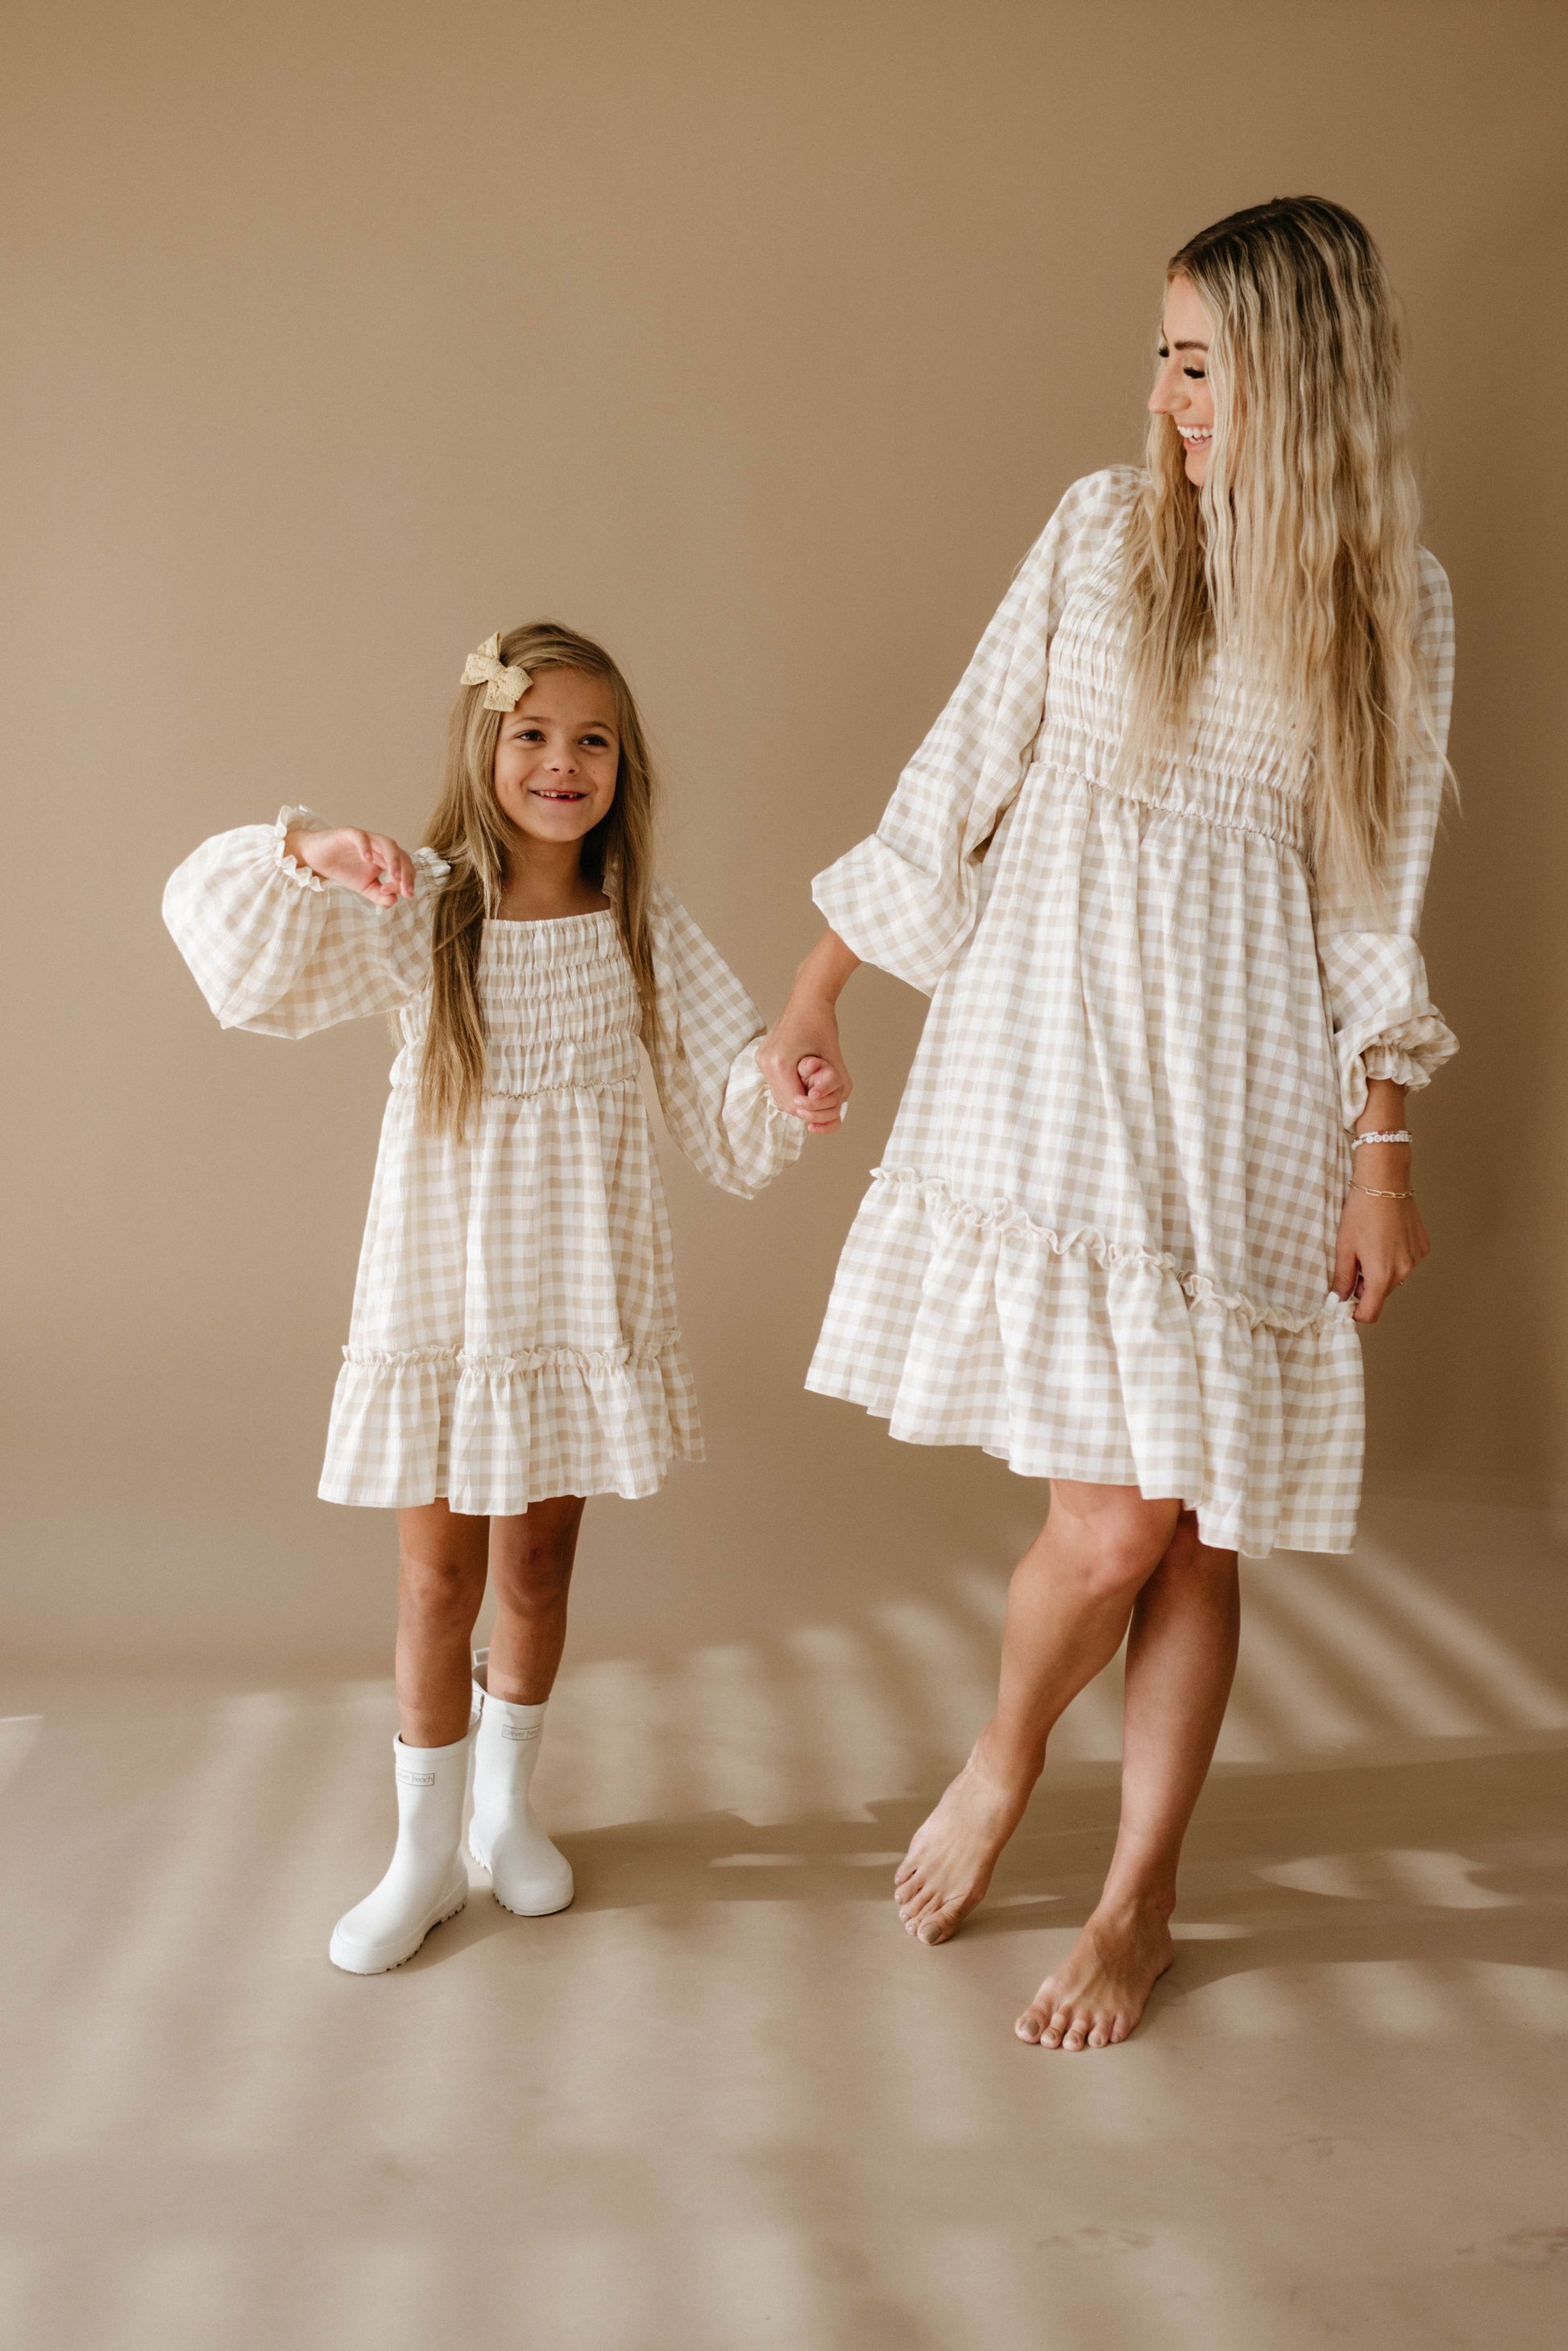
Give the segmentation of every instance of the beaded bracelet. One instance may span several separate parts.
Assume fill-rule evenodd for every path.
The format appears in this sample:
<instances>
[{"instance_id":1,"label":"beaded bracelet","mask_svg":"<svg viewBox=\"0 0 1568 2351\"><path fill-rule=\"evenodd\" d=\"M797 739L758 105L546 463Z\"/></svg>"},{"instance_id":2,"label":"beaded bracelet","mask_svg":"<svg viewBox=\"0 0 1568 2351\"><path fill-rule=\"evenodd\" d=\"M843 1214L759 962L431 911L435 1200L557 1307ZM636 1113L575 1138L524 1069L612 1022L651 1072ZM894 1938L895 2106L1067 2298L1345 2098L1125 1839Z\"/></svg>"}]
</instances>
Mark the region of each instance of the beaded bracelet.
<instances>
[{"instance_id":1,"label":"beaded bracelet","mask_svg":"<svg viewBox=\"0 0 1568 2351\"><path fill-rule=\"evenodd\" d=\"M1353 1135L1351 1147L1353 1151L1366 1144L1409 1144L1413 1143L1413 1136L1408 1130L1381 1132L1370 1131Z\"/></svg>"},{"instance_id":2,"label":"beaded bracelet","mask_svg":"<svg viewBox=\"0 0 1568 2351\"><path fill-rule=\"evenodd\" d=\"M1415 1200L1416 1195L1413 1190L1386 1190L1364 1186L1352 1180L1350 1187L1367 1196L1400 1200Z\"/></svg>"}]
</instances>

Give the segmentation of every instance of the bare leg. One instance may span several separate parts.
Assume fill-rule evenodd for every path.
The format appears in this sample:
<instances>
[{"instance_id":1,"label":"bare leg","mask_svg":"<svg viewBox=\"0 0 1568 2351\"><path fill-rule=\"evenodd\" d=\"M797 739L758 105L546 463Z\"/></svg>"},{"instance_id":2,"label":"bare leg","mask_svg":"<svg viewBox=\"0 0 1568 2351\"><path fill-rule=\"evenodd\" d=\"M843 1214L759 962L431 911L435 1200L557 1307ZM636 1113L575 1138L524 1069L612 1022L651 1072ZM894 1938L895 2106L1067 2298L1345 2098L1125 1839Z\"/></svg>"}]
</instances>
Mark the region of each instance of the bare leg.
<instances>
[{"instance_id":1,"label":"bare leg","mask_svg":"<svg viewBox=\"0 0 1568 2351\"><path fill-rule=\"evenodd\" d=\"M444 1500L399 1510L400 1569L396 1668L400 1738L410 1747L443 1747L465 1737L471 1711L471 1636L486 1585L489 1520L452 1512Z\"/></svg>"},{"instance_id":2,"label":"bare leg","mask_svg":"<svg viewBox=\"0 0 1568 2351\"><path fill-rule=\"evenodd\" d=\"M492 1523L489 1558L496 1585L497 1613L486 1670L490 1694L509 1704L535 1705L548 1699L559 1667L566 1636L568 1597L584 1501L580 1497L565 1497L535 1502L525 1515L496 1519Z\"/></svg>"},{"instance_id":3,"label":"bare leg","mask_svg":"<svg viewBox=\"0 0 1568 2351\"><path fill-rule=\"evenodd\" d=\"M444 1500L399 1510L400 1573L396 1672L401 1736L407 1746L441 1746L463 1737L469 1720L472 1682L470 1643L486 1583L487 1563L494 1562L497 1589L497 1616L489 1667L493 1695L511 1703L534 1704L549 1697L565 1638L567 1597L584 1501L569 1496L536 1502L528 1513L496 1520L454 1513Z\"/></svg>"},{"instance_id":4,"label":"bare leg","mask_svg":"<svg viewBox=\"0 0 1568 2351\"><path fill-rule=\"evenodd\" d=\"M1135 2027L1155 1982L1174 1956L1169 1931L1182 1843L1212 1759L1233 1678L1239 1641L1239 1603L1236 1554L1201 1545L1192 1514L1183 1513L1164 1559L1138 1595L1133 1611L1126 1669L1121 1818L1117 1843L1101 1900L1066 1961L1049 1977L1015 2027L1020 2039L1071 2052L1120 2042Z\"/></svg>"},{"instance_id":5,"label":"bare leg","mask_svg":"<svg viewBox=\"0 0 1568 2351\"><path fill-rule=\"evenodd\" d=\"M997 1709L963 1769L915 1836L895 1878L896 1900L906 1930L926 1943L944 1942L983 1896L1000 1852L1016 1827L1043 1764L1048 1733L1073 1697L1112 1659L1127 1631L1135 1597L1163 1560L1178 1518L1178 1502L1145 1499L1135 1489L1054 1480L1048 1525L1016 1569L1009 1590Z\"/></svg>"}]
</instances>

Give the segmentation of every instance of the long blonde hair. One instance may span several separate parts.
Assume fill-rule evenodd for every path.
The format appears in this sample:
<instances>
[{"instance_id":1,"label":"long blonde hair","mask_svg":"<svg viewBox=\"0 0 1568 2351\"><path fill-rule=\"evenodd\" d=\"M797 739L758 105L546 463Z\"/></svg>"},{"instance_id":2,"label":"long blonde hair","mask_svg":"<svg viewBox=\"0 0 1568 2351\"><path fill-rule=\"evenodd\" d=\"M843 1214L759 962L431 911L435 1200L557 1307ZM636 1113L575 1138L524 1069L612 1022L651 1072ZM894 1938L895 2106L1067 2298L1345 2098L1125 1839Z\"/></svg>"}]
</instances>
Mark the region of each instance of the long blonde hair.
<instances>
[{"instance_id":1,"label":"long blonde hair","mask_svg":"<svg viewBox=\"0 0 1568 2351\"><path fill-rule=\"evenodd\" d=\"M446 861L451 870L433 909L433 994L419 1078L420 1114L426 1130L465 1136L476 1113L487 1072L486 1032L477 981L484 920L498 909L516 839L496 799L493 765L504 713L485 707L482 684L463 686L452 711L441 796L424 833L424 844ZM616 789L610 811L582 841L582 872L610 900L642 1004L643 1040L657 1063L659 1036L653 962L648 919L655 778L646 737L633 696L615 662L601 646L556 622L539 621L511 630L500 637L500 661L534 674L562 666L610 682L620 744Z\"/></svg>"},{"instance_id":2,"label":"long blonde hair","mask_svg":"<svg viewBox=\"0 0 1568 2351\"><path fill-rule=\"evenodd\" d=\"M1384 855L1410 762L1434 742L1414 648L1418 599L1418 494L1408 454L1399 318L1384 264L1364 225L1344 208L1317 197L1278 198L1226 218L1194 237L1169 260L1166 279L1188 278L1213 321L1207 362L1217 417L1207 476L1199 491L1186 477L1180 435L1168 414L1151 417L1145 490L1131 518L1118 592L1129 630L1129 718L1123 757L1135 766L1176 756L1206 663L1218 644L1235 652L1310 747L1310 850L1321 891L1335 903L1375 906L1382 903Z\"/></svg>"}]
</instances>

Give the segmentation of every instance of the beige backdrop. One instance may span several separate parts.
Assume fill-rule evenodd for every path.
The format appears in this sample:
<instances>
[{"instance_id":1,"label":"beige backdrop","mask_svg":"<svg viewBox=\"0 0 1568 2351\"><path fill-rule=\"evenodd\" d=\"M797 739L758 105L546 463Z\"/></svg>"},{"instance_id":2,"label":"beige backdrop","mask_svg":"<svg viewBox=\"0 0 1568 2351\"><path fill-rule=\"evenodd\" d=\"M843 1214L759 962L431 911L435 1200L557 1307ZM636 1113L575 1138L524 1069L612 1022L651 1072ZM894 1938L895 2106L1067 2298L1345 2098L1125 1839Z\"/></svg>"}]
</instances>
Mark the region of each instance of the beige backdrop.
<instances>
[{"instance_id":1,"label":"beige backdrop","mask_svg":"<svg viewBox=\"0 0 1568 2351\"><path fill-rule=\"evenodd\" d=\"M1437 997L1467 1050L1415 1112L1435 1259L1369 1344L1374 1481L1538 1496L1563 1478L1561 1007L1564 16L1555 5L430 5L270 0L261 8L23 2L3 36L5 689L13 774L7 902L9 1635L24 1656L381 1669L392 1621L392 1522L312 1499L390 1056L376 1023L297 1046L219 1032L160 926L162 878L200 837L304 798L337 817L417 833L461 655L489 630L548 611L608 639L638 687L666 765L664 870L769 1008L813 932L808 877L866 830L1057 496L1075 475L1136 452L1163 256L1206 220L1278 191L1329 193L1373 224L1407 301L1433 545L1454 578L1461 654L1454 749L1467 806L1439 851L1426 937ZM800 1384L837 1249L892 1114L924 1007L894 980L866 974L847 1007L855 1119L755 1207L671 1169L685 1313L712 1457L652 1501L591 1511L575 1643L578 1656L731 1640L1006 1559L1040 1516L1044 1491L972 1455L915 1450Z\"/></svg>"}]
</instances>

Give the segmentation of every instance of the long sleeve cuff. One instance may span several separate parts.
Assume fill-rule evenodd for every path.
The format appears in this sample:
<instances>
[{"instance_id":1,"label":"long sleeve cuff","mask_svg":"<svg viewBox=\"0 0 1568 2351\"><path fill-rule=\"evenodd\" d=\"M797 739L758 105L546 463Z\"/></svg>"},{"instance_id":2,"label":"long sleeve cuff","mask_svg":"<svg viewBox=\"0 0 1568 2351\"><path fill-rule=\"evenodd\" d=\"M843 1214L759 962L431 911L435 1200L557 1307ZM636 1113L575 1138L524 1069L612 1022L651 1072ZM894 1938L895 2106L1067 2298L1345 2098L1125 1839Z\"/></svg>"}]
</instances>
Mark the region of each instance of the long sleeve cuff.
<instances>
[{"instance_id":1,"label":"long sleeve cuff","mask_svg":"<svg viewBox=\"0 0 1568 2351\"><path fill-rule=\"evenodd\" d=\"M973 926L977 899L977 871L965 862L946 878L935 878L902 856L878 834L862 841L812 881L812 897L830 926L861 959L886 970L925 994L932 994Z\"/></svg>"},{"instance_id":2,"label":"long sleeve cuff","mask_svg":"<svg viewBox=\"0 0 1568 2351\"><path fill-rule=\"evenodd\" d=\"M736 1058L725 1087L720 1121L735 1175L742 1180L748 1194L761 1190L800 1157L808 1133L804 1123L777 1107L758 1061L760 1039L747 1046Z\"/></svg>"},{"instance_id":3,"label":"long sleeve cuff","mask_svg":"<svg viewBox=\"0 0 1568 2351\"><path fill-rule=\"evenodd\" d=\"M1430 999L1424 962L1417 943L1406 935L1388 932L1346 932L1322 941L1321 954L1333 1024L1343 1123L1351 1127L1364 1111L1368 1082L1386 1079L1416 1092L1428 1084L1433 1074L1458 1050L1458 1042Z\"/></svg>"},{"instance_id":4,"label":"long sleeve cuff","mask_svg":"<svg viewBox=\"0 0 1568 2351\"><path fill-rule=\"evenodd\" d=\"M272 859L277 871L285 875L297 886L318 893L325 892L329 885L325 880L287 852L287 834L294 829L323 832L330 829L327 822L311 810L299 806L284 806L274 825Z\"/></svg>"}]
</instances>

